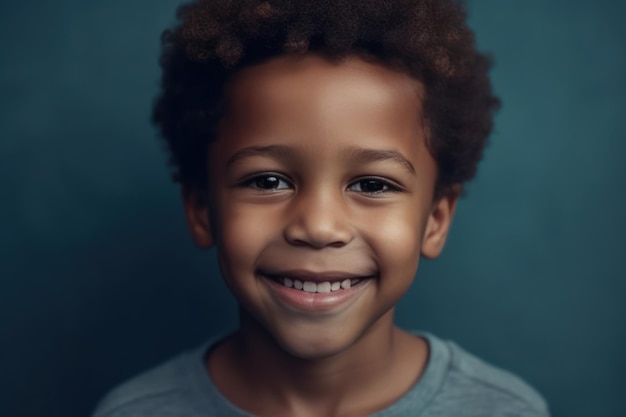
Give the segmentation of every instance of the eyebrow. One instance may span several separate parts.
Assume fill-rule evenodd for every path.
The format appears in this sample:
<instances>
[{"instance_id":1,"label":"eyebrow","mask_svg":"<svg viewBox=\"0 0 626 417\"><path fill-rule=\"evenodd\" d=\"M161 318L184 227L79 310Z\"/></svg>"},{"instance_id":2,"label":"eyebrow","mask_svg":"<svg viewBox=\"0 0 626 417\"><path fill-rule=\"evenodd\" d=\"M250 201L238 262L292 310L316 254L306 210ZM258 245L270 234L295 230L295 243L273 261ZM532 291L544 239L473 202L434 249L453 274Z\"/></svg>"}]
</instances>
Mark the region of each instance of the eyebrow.
<instances>
[{"instance_id":1,"label":"eyebrow","mask_svg":"<svg viewBox=\"0 0 626 417\"><path fill-rule=\"evenodd\" d=\"M362 163L369 163L383 161L391 161L397 163L406 169L411 175L416 175L415 169L411 162L398 151L391 149L374 149L355 147L354 148L350 148L345 151L345 155L347 159L354 159Z\"/></svg>"},{"instance_id":2,"label":"eyebrow","mask_svg":"<svg viewBox=\"0 0 626 417\"><path fill-rule=\"evenodd\" d=\"M246 158L256 156L261 156L279 159L295 159L296 155L296 151L290 147L282 145L271 145L267 146L254 146L245 148L235 153L227 160L226 166L229 167Z\"/></svg>"},{"instance_id":3,"label":"eyebrow","mask_svg":"<svg viewBox=\"0 0 626 417\"><path fill-rule=\"evenodd\" d=\"M355 160L361 163L370 163L384 161L391 161L400 165L413 175L417 175L415 169L411 162L398 151L391 149L374 149L355 147L350 147L344 151L344 158ZM229 167L246 158L256 156L260 156L286 160L294 160L297 156L297 151L291 147L283 145L271 145L267 146L254 146L245 148L232 155L227 161L226 166Z\"/></svg>"}]
</instances>

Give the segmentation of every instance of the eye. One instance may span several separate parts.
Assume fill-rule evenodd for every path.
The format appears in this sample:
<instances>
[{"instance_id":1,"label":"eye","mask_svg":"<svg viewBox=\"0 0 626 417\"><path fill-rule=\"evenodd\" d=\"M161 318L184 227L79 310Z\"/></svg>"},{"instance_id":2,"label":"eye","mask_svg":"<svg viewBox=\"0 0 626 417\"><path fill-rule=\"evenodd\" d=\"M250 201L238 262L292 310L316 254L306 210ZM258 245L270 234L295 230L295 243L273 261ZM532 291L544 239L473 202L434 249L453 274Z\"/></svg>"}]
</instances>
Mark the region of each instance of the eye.
<instances>
[{"instance_id":1,"label":"eye","mask_svg":"<svg viewBox=\"0 0 626 417\"><path fill-rule=\"evenodd\" d=\"M278 175L271 174L262 175L256 176L247 180L243 185L260 190L267 191L290 189L291 185Z\"/></svg>"},{"instance_id":2,"label":"eye","mask_svg":"<svg viewBox=\"0 0 626 417\"><path fill-rule=\"evenodd\" d=\"M398 187L395 186L384 180L375 178L365 178L351 184L348 188L349 190L359 192L366 194L380 194L393 191L398 191Z\"/></svg>"}]
</instances>

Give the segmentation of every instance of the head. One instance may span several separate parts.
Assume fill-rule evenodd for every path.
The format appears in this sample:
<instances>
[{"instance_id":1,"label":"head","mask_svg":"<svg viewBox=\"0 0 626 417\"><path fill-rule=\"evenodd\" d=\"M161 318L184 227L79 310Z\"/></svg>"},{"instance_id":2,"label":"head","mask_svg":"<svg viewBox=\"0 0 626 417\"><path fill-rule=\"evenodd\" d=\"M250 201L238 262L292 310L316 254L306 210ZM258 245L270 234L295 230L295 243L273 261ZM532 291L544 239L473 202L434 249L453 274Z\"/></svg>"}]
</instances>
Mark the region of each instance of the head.
<instances>
[{"instance_id":1,"label":"head","mask_svg":"<svg viewBox=\"0 0 626 417\"><path fill-rule=\"evenodd\" d=\"M181 25L164 34L162 64L164 70L162 92L154 108L154 119L168 145L177 181L181 181L190 230L199 247L216 246L223 277L239 302L245 319L268 333L285 351L300 357L328 356L346 349L377 326L390 325L395 304L407 290L415 274L420 257L435 258L442 250L462 185L474 176L497 106L487 76L488 60L475 50L473 35L464 23L464 11L452 1L329 1L200 1L180 8ZM304 290L292 288L304 282Z\"/></svg>"}]
</instances>

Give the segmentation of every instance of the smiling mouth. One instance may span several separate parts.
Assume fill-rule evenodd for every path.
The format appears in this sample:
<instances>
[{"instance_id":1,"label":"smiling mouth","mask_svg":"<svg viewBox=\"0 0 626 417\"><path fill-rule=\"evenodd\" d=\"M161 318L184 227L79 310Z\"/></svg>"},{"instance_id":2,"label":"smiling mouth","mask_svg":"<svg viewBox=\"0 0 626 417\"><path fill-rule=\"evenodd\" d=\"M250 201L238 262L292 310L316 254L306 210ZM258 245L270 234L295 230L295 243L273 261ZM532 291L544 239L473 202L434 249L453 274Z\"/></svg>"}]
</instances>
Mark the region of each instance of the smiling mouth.
<instances>
[{"instance_id":1,"label":"smiling mouth","mask_svg":"<svg viewBox=\"0 0 626 417\"><path fill-rule=\"evenodd\" d=\"M346 307L359 298L371 281L377 278L377 274L367 272L358 274L336 271L313 272L308 270L295 269L293 270L257 270L257 277L261 278L267 282L272 293L278 302L300 313L329 312Z\"/></svg>"},{"instance_id":2,"label":"smiling mouth","mask_svg":"<svg viewBox=\"0 0 626 417\"><path fill-rule=\"evenodd\" d=\"M346 279L333 281L326 281L318 282L295 279L284 277L269 277L273 280L286 287L309 293L329 293L349 289L358 284L363 280L359 278Z\"/></svg>"},{"instance_id":3,"label":"smiling mouth","mask_svg":"<svg viewBox=\"0 0 626 417\"><path fill-rule=\"evenodd\" d=\"M274 271L260 270L258 272L261 276L274 282L283 287L306 293L311 293L326 294L340 292L344 290L348 290L375 276L368 274L355 274L336 271L314 272L305 270L295 269L291 270Z\"/></svg>"}]
</instances>

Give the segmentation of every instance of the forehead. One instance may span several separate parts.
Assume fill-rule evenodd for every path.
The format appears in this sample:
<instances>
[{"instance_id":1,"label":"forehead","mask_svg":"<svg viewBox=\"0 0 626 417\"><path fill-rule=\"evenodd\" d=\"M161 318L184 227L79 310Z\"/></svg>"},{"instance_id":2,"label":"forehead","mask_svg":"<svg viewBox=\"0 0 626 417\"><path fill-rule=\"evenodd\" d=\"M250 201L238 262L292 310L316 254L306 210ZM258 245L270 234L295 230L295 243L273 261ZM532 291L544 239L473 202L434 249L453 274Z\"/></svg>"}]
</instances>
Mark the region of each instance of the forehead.
<instances>
[{"instance_id":1,"label":"forehead","mask_svg":"<svg viewBox=\"0 0 626 417\"><path fill-rule=\"evenodd\" d=\"M421 92L421 83L412 78L408 74L370 59L366 60L356 55L348 56L341 59L331 59L321 54L311 53L304 55L284 55L278 56L256 65L242 69L231 78L231 93L236 93L240 88L247 89L258 81L267 86L270 82L272 87L284 86L288 87L299 82L304 78L337 87L337 83L350 85L374 81L389 88L398 87L402 89L409 88L414 92Z\"/></svg>"},{"instance_id":2,"label":"forehead","mask_svg":"<svg viewBox=\"0 0 626 417\"><path fill-rule=\"evenodd\" d=\"M231 79L226 92L226 110L220 126L217 140L211 146L213 168L223 165L225 159L244 148L283 145L295 148L322 159L334 158L356 148L398 151L415 164L429 153L424 148L424 130L422 124L422 84L404 73L355 57L335 62L318 55L282 56L242 70Z\"/></svg>"},{"instance_id":3,"label":"forehead","mask_svg":"<svg viewBox=\"0 0 626 417\"><path fill-rule=\"evenodd\" d=\"M422 84L405 74L382 65L369 62L355 56L346 58L339 62L331 61L317 53L301 56L280 56L264 63L243 69L232 78L226 91L226 115L237 117L239 123L272 120L276 121L280 119L290 120L294 118L325 119L334 114L341 114L348 122L351 114L361 118L360 123L366 122L362 118L365 111L369 111L369 117L379 115L370 121L394 123L405 122L407 118L421 120Z\"/></svg>"}]
</instances>

